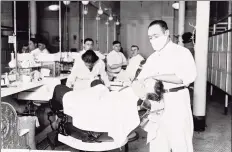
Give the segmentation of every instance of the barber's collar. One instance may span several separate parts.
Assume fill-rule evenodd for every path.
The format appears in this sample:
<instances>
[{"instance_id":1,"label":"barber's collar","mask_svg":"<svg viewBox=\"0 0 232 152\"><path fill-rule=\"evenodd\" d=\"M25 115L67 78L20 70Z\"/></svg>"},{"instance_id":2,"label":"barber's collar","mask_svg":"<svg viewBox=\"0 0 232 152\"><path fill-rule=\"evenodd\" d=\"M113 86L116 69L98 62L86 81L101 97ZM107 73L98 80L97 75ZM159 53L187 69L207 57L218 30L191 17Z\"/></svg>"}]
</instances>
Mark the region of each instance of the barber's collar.
<instances>
[{"instance_id":1,"label":"barber's collar","mask_svg":"<svg viewBox=\"0 0 232 152\"><path fill-rule=\"evenodd\" d=\"M158 50L156 50L154 51L158 53L159 51L159 53L167 48L167 46L171 43L172 43L171 39L169 38L168 38L166 43L165 44L162 49Z\"/></svg>"}]
</instances>

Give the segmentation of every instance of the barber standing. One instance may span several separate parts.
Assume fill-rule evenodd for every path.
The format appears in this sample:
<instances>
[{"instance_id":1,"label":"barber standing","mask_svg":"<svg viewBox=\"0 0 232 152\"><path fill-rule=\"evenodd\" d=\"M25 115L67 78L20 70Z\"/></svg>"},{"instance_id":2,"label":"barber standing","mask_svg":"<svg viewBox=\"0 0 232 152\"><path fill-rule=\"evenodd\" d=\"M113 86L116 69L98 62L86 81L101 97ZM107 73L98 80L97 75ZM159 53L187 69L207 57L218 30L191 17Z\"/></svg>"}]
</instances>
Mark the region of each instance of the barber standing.
<instances>
[{"instance_id":1,"label":"barber standing","mask_svg":"<svg viewBox=\"0 0 232 152\"><path fill-rule=\"evenodd\" d=\"M167 92L164 95L164 102L165 106L163 115L162 115L159 123L159 127L157 130L153 129L148 130L148 134L154 135L153 137L148 139L148 141L146 141L150 143L150 152L170 152L171 149L174 152L193 152L192 138L193 136L193 121L190 100L189 92L187 86L195 80L196 76L196 66L193 58L189 50L172 42L170 39L168 27L165 21L159 20L154 20L148 27L148 35L152 46L155 52L151 54L144 65L142 70L138 77L139 80L143 80L149 77L153 77L154 79L162 81Z\"/></svg>"}]
</instances>

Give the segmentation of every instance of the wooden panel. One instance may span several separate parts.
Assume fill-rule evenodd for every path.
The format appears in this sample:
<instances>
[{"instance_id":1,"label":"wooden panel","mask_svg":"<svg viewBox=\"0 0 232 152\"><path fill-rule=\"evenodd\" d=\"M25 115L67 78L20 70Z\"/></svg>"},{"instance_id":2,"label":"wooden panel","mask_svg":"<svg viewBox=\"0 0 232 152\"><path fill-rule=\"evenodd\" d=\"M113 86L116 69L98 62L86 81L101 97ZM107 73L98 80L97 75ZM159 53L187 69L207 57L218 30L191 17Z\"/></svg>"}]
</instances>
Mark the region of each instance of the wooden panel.
<instances>
[{"instance_id":1,"label":"wooden panel","mask_svg":"<svg viewBox=\"0 0 232 152\"><path fill-rule=\"evenodd\" d=\"M220 52L219 55L219 69L222 71L226 72L227 56L228 55L224 52Z\"/></svg>"},{"instance_id":2,"label":"wooden panel","mask_svg":"<svg viewBox=\"0 0 232 152\"><path fill-rule=\"evenodd\" d=\"M219 70L217 70L216 75L216 80L215 85L218 87L220 87L220 84L221 80L220 82L221 78L221 73L223 73Z\"/></svg>"},{"instance_id":3,"label":"wooden panel","mask_svg":"<svg viewBox=\"0 0 232 152\"><path fill-rule=\"evenodd\" d=\"M221 72L221 78L220 83L221 81L220 85L220 89L223 89L221 90L226 91L226 80L227 74L225 72Z\"/></svg>"},{"instance_id":4,"label":"wooden panel","mask_svg":"<svg viewBox=\"0 0 232 152\"><path fill-rule=\"evenodd\" d=\"M212 65L214 69L218 69L219 65L218 66L219 63L218 58L219 60L218 56L218 52L214 52L213 55L213 65Z\"/></svg>"}]
</instances>

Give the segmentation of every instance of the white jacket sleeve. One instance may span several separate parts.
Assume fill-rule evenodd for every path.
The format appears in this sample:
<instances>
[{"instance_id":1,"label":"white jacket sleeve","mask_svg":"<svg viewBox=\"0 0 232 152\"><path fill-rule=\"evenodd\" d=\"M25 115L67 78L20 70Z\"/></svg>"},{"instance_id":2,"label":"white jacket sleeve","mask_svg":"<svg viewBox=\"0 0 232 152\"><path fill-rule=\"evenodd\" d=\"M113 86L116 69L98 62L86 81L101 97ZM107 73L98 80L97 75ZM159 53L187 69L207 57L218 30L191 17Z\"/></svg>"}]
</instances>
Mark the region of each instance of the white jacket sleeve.
<instances>
[{"instance_id":1,"label":"white jacket sleeve","mask_svg":"<svg viewBox=\"0 0 232 152\"><path fill-rule=\"evenodd\" d=\"M177 58L176 64L178 64L174 67L176 67L175 72L176 76L180 78L183 82L183 84L187 86L191 83L195 81L197 75L195 62L192 55L188 49L179 49L180 53Z\"/></svg>"}]
</instances>

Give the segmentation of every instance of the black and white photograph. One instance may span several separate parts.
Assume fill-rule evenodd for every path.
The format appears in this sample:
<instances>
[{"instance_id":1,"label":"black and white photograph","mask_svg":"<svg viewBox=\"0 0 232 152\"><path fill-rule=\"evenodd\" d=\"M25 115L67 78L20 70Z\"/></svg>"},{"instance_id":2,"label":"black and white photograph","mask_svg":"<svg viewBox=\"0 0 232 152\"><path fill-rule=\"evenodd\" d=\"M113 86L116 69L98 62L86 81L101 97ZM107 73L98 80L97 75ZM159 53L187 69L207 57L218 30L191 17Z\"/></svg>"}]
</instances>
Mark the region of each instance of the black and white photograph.
<instances>
[{"instance_id":1,"label":"black and white photograph","mask_svg":"<svg viewBox=\"0 0 232 152\"><path fill-rule=\"evenodd\" d=\"M0 70L1 76L0 127L0 148L2 152L164 152L231 152L232 103L231 94L232 10L232 1L130 1L63 1L57 0L45 1L41 0L21 1L1 0L1 66Z\"/></svg>"}]
</instances>

